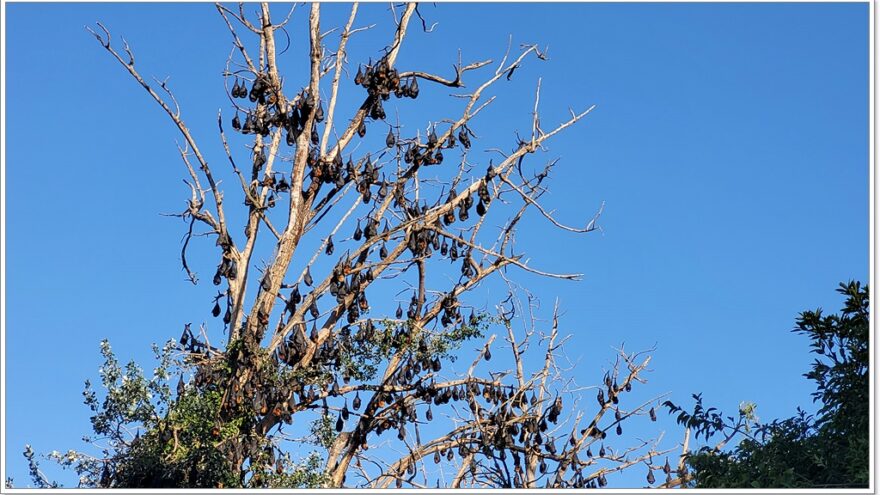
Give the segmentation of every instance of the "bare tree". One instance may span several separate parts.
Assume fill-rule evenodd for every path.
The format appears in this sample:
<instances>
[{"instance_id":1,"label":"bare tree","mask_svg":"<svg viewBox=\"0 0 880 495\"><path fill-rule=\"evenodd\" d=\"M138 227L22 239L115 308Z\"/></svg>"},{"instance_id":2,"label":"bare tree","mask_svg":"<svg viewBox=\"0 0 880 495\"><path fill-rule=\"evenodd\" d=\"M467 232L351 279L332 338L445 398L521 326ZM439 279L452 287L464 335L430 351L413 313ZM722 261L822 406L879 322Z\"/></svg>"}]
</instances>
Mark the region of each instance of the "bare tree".
<instances>
[{"instance_id":1,"label":"bare tree","mask_svg":"<svg viewBox=\"0 0 880 495\"><path fill-rule=\"evenodd\" d=\"M113 447L84 467L88 483L100 486L279 486L302 485L376 487L602 487L610 473L643 465L650 485L657 470L673 475L656 438L618 449L606 444L606 436L633 417L651 417L659 397L625 408L621 398L643 379L651 357L622 350L595 387L577 385L563 348L567 339L559 333L556 306L549 321L541 320L536 300L509 280L509 272L520 270L546 277L577 281L579 274L545 272L534 266L515 247L516 227L530 209L563 231L582 235L596 229L601 208L581 227L566 226L540 204L555 162L533 164L546 142L590 114L592 105L545 131L539 115L540 80L528 108L533 116L527 134L514 136L510 151L484 146L496 158L484 164L471 153L479 141L478 116L494 99L486 91L525 64L547 59L538 45L524 45L495 61L457 62L450 77L396 65L414 16L426 32L429 27L415 3L390 5L393 30L373 61L349 62L346 49L366 27L356 27L359 4L352 5L346 25L322 31L320 3L308 4L308 74L302 81L282 76L278 43L297 7L276 23L266 3L252 19L240 3L236 9L216 3L216 11L229 30L233 49L223 74L233 116L217 115L218 132L229 164L209 164L185 122L178 102L165 82L145 80L127 42L116 43L103 25L90 32L168 115L184 138L180 150L191 194L180 217L189 223L180 259L190 282L199 282L186 257L193 236L214 236L219 258L212 283L221 287L212 315L222 319L229 343L213 347L206 326L198 334L187 324L177 347L193 377L180 383L169 411L144 414L145 433L107 428ZM391 117L393 104L409 105L420 96L420 84L454 89L449 110L462 103L459 112L405 125ZM478 309L462 297L493 274L506 281L509 291L493 313ZM312 442L322 445L317 478L292 478L303 466L291 462L291 446ZM243 232L230 224L228 195L220 186L220 174L231 178L247 209ZM207 476L217 459L194 448L203 442L222 455L222 470L233 477ZM361 105L347 113L337 104L342 91L364 93ZM371 301L382 285L397 288L399 303ZM501 333L488 336L469 359L462 344L484 337L493 327ZM183 418L194 410L210 426L201 433ZM235 150L229 130L253 138L244 149ZM269 236L275 247L271 252L260 252L258 238ZM585 389L597 397L592 413L582 401ZM311 435L284 426L312 423ZM454 370L454 359L472 360L465 369Z\"/></svg>"}]
</instances>

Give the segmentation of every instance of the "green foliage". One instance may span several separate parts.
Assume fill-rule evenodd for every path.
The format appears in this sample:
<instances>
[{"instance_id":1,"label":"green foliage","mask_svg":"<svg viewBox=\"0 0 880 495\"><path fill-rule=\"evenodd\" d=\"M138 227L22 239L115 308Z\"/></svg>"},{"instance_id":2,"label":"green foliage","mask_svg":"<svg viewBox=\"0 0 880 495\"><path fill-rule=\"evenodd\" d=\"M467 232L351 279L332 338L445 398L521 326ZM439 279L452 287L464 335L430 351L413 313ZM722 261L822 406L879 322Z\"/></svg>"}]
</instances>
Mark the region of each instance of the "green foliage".
<instances>
[{"instance_id":1,"label":"green foliage","mask_svg":"<svg viewBox=\"0 0 880 495\"><path fill-rule=\"evenodd\" d=\"M802 313L793 332L807 335L812 340L811 351L818 356L812 364L812 370L804 375L817 383L817 390L813 394L814 400L823 403L816 426L822 427L830 434L840 435L862 430L867 434L869 399L868 381L869 347L869 296L867 286L863 290L858 282L851 282L847 285L842 283L838 291L848 297L840 315L835 314L824 316L821 309Z\"/></svg>"},{"instance_id":2,"label":"green foliage","mask_svg":"<svg viewBox=\"0 0 880 495\"><path fill-rule=\"evenodd\" d=\"M693 470L693 485L702 488L822 488L867 487L869 478L868 382L869 346L869 290L858 282L841 283L838 292L847 297L842 313L824 316L821 309L802 312L793 331L808 336L811 341L811 352L817 355L806 377L816 382L817 390L812 394L814 400L823 403L816 417L807 414L799 408L796 416L759 425L754 416L754 407L740 408L739 419L728 416L726 421L714 408L704 409L699 395L694 396L696 404L692 412L686 412L668 401L664 404L676 415L678 422L691 428L707 440L716 434L725 438L722 443L739 435L743 439L729 452L706 447L689 457L688 463Z\"/></svg>"},{"instance_id":3,"label":"green foliage","mask_svg":"<svg viewBox=\"0 0 880 495\"><path fill-rule=\"evenodd\" d=\"M322 454L337 440L336 417L326 412L313 422L306 441L320 448L296 460L280 449L271 436L259 432L259 415L254 412L253 392L243 393L245 401L223 401L229 389L225 386L242 366L247 366L263 391L283 390L292 383L325 388L339 379L366 382L375 380L379 366L400 350L410 354L412 359L425 362L456 358L454 353L465 341L482 337L493 319L486 314L473 314L458 324L429 332L408 321L384 320L354 340L347 332L339 338L339 363L318 360L309 366L292 369L280 365L265 349L243 339L232 340L223 354L214 357L181 353L176 341L169 341L161 348L152 346L158 364L149 378L134 361L121 366L107 340L101 342L100 387L96 390L87 379L83 393L84 403L90 408L93 434L82 438L101 453L97 454L77 451L53 452L43 457L79 474L79 488L198 488L211 487L242 488L318 488L328 482ZM35 487L57 486L43 477L33 450L25 449Z\"/></svg>"},{"instance_id":4,"label":"green foliage","mask_svg":"<svg viewBox=\"0 0 880 495\"><path fill-rule=\"evenodd\" d=\"M291 462L288 454L284 454L283 461L287 466L282 472L269 474L266 478L266 486L270 488L289 488L314 489L323 487L329 478L323 471L323 460L320 454L316 452L312 452L302 461L296 464Z\"/></svg>"},{"instance_id":5,"label":"green foliage","mask_svg":"<svg viewBox=\"0 0 880 495\"><path fill-rule=\"evenodd\" d=\"M227 423L215 433L214 429L215 423L213 419L219 407L220 393L216 391L206 391L188 390L171 405L168 416L159 421L157 426L132 443L129 449L117 458L114 480L117 486L130 487L181 487L236 486L235 472L217 447L223 442L238 437L240 421Z\"/></svg>"},{"instance_id":6,"label":"green foliage","mask_svg":"<svg viewBox=\"0 0 880 495\"><path fill-rule=\"evenodd\" d=\"M344 370L352 378L359 381L375 380L379 364L401 349L410 350L416 360L422 360L426 357L433 358L455 360L454 352L466 341L476 338L482 338L491 323L496 321L486 313L474 314L459 325L434 333L430 333L418 326L414 325L411 320L401 321L386 319L378 321L379 327L369 338L355 345L346 345L341 356ZM425 348L419 348L424 339Z\"/></svg>"},{"instance_id":7,"label":"green foliage","mask_svg":"<svg viewBox=\"0 0 880 495\"><path fill-rule=\"evenodd\" d=\"M715 452L705 450L689 458L697 487L794 488L816 488L820 485L827 485L828 470L827 461L830 453L825 453L822 438L816 435L813 418L800 409L797 416L783 420L779 420L759 427L759 436L744 438L733 452Z\"/></svg>"},{"instance_id":8,"label":"green foliage","mask_svg":"<svg viewBox=\"0 0 880 495\"><path fill-rule=\"evenodd\" d=\"M101 436L114 436L115 425L122 423L154 423L157 416L157 409L152 400L154 393L158 391L161 395L161 388L158 384L154 374L154 380L150 381L146 380L141 369L133 362L129 362L124 369L120 367L107 340L102 340L101 345L101 352L106 362L99 368L103 387L107 390L104 400L100 405L92 388L90 381L86 380L84 393L85 402L95 414L91 419L95 434Z\"/></svg>"},{"instance_id":9,"label":"green foliage","mask_svg":"<svg viewBox=\"0 0 880 495\"><path fill-rule=\"evenodd\" d=\"M464 323L447 331L439 333L431 339L429 352L443 358L447 358L454 361L456 356L452 352L458 350L464 342L477 338L482 338L491 324L500 322L500 319L492 317L487 313L474 314Z\"/></svg>"},{"instance_id":10,"label":"green foliage","mask_svg":"<svg viewBox=\"0 0 880 495\"><path fill-rule=\"evenodd\" d=\"M158 362L151 378L147 379L140 368L133 362L121 367L106 339L100 343L104 362L99 369L104 394L101 398L87 380L83 394L84 402L93 412L91 419L95 437L85 436L84 441L91 443L102 453L98 456L73 450L63 452L54 451L44 457L67 469L73 469L80 477L79 486L88 488L101 487L158 487L175 488L202 487L276 487L307 488L320 486L324 479L320 455L314 452L300 462L294 462L286 453L271 463L255 464L243 469L230 463L222 447L240 443L252 426L253 418L243 407L241 413L218 423L215 419L220 408L221 392L213 385L185 385L176 398L172 397L170 381L194 370L193 366L175 357L176 342L170 340L162 349L152 346ZM23 454L28 461L33 485L37 487L58 487L43 476L33 450L27 445ZM230 366L224 359L211 364L213 370L221 373ZM259 443L268 444L267 439L253 439Z\"/></svg>"},{"instance_id":11,"label":"green foliage","mask_svg":"<svg viewBox=\"0 0 880 495\"><path fill-rule=\"evenodd\" d=\"M335 430L335 421L332 416L328 414L325 414L312 422L310 430L315 443L325 448L329 448L337 438L337 434Z\"/></svg>"},{"instance_id":12,"label":"green foliage","mask_svg":"<svg viewBox=\"0 0 880 495\"><path fill-rule=\"evenodd\" d=\"M99 370L103 392L100 396L87 379L83 393L84 402L93 413L90 419L94 435L82 438L102 452L99 456L73 450L65 452L54 451L44 457L80 475L79 487L164 487L168 488L217 487L263 487L318 488L326 481L321 453L313 452L297 462L287 453L276 454L269 438L253 436L255 417L249 404L243 404L220 419L222 391L214 382L199 383L193 380L173 395L171 381L202 369L205 374L225 380L247 356L259 365L254 370L267 388L280 387L286 383L328 384L333 382L335 370L322 365L291 370L275 367L265 350L238 339L230 343L224 358L196 365L181 359L174 340L153 349L158 364L149 379L134 361L122 366L116 358L108 341L102 341L100 348L104 361ZM475 315L458 327L434 333L418 330L409 322L385 321L371 338L357 345L346 344L341 355L343 372L360 381L374 380L378 365L400 349L408 349L416 356L454 359L452 352L469 339L481 337L491 320L487 315ZM325 415L312 423L311 442L325 449L329 448L337 437L333 416ZM245 466L231 464L229 452L244 443L253 448L272 452ZM28 446L24 453L29 463L34 486L43 487L57 486L43 477L33 451Z\"/></svg>"},{"instance_id":13,"label":"green foliage","mask_svg":"<svg viewBox=\"0 0 880 495\"><path fill-rule=\"evenodd\" d=\"M60 488L57 483L48 481L40 470L39 467L39 463L35 458L35 453L30 445L26 445L23 454L28 463L30 477L34 487L39 488ZM12 483L12 479L8 478L6 482L7 488L11 488Z\"/></svg>"}]
</instances>

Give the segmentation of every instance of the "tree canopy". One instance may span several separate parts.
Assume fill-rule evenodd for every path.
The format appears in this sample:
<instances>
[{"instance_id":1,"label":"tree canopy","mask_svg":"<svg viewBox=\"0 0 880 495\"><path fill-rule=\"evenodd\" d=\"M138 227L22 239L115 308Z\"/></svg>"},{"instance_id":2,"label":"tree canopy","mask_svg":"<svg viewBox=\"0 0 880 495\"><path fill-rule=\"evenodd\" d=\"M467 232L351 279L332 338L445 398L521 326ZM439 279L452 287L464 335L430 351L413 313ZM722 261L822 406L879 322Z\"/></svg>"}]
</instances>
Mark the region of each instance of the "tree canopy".
<instances>
[{"instance_id":1,"label":"tree canopy","mask_svg":"<svg viewBox=\"0 0 880 495\"><path fill-rule=\"evenodd\" d=\"M840 284L837 292L847 297L839 314L824 314L822 309L801 312L793 332L807 336L810 340L810 352L816 356L805 376L816 383L816 390L811 397L822 405L814 416L799 408L795 416L762 424L754 418L754 405L746 404L741 407L737 419L722 414L714 408L704 408L701 395L695 395L695 407L690 413L668 401L664 403L682 424L693 430L697 437L722 438L715 447L704 447L687 458L692 471L690 485L701 488L844 488L867 487L869 480L869 288L856 281ZM721 450L734 437L740 441L731 450Z\"/></svg>"},{"instance_id":2,"label":"tree canopy","mask_svg":"<svg viewBox=\"0 0 880 495\"><path fill-rule=\"evenodd\" d=\"M285 71L289 19L302 13L294 7L281 18L264 2L256 15L216 3L217 21L228 27L230 55L222 75L231 114L213 116L226 161L209 164L185 120L183 109L166 81L149 82L126 40L117 41L102 23L89 29L103 48L166 114L184 139L180 150L190 192L180 217L187 227L179 260L191 284L200 283L196 267L213 259L212 325L185 324L180 338L154 348L158 365L149 377L136 364L120 365L106 340L102 342L101 393L87 382L83 397L91 411L94 434L85 438L99 452L54 452L48 457L78 472L82 487L451 487L571 488L604 487L613 473L646 465L650 484L655 483L653 470L673 471L653 463L667 453L655 438L615 447L609 434L623 435L624 422L655 417L658 396L627 405L633 387L643 382L650 355L620 350L612 365L596 373L596 399L590 412L582 402L582 389L565 364L566 336L560 333L557 308L542 320L537 302L510 278L514 270L562 280L578 280L579 274L542 272L516 246L516 228L528 212L569 234L594 232L601 209L588 215L583 227L566 226L540 204L557 159L537 160L553 136L580 122L594 107L571 113L556 125L543 125L539 116L540 82L525 102L531 118L525 130L511 132L508 144L480 143L480 112L496 100L488 91L499 81L510 81L522 65L547 60L539 45L523 45L499 59L455 63L451 77L397 65L412 19L430 32L415 3L390 5L387 43L354 66L346 48L365 29L355 26L359 5L352 5L345 25L326 30L319 2L307 6L308 30L297 34L308 43L307 71ZM436 115L418 112L409 124L400 121L398 110L442 96L431 89L459 91ZM494 310L468 296L481 282L501 277L504 291ZM36 486L49 486L29 448L32 480ZM196 240L214 239L209 256L192 256ZM361 101L354 109L337 105L344 91ZM478 149L492 153L493 160L472 152Z\"/></svg>"}]
</instances>

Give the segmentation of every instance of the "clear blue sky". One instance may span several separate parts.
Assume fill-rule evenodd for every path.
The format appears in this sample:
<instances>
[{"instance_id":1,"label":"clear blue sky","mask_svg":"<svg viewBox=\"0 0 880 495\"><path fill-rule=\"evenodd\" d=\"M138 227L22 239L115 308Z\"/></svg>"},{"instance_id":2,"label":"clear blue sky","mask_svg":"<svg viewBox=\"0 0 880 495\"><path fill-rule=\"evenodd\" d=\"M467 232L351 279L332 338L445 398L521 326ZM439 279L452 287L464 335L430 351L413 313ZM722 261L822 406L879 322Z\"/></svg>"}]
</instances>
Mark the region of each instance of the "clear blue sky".
<instances>
[{"instance_id":1,"label":"clear blue sky","mask_svg":"<svg viewBox=\"0 0 880 495\"><path fill-rule=\"evenodd\" d=\"M687 402L692 392L703 392L706 401L733 413L741 400L754 400L763 419L792 415L799 404L811 411L807 340L789 332L799 311L819 307L836 311L842 301L834 291L839 281L867 278L869 254L868 67L868 4L423 4L421 12L438 26L431 35L414 30L399 58L401 67L447 72L460 46L465 61L501 57L509 40L549 46L549 62L530 62L495 92L500 98L473 127L483 145L513 146L513 131L527 129L535 82L543 77L543 126L565 118L568 107L599 106L580 124L552 141L544 158L560 157L546 202L567 223L582 224L604 200L603 232L579 237L556 231L534 215L520 226L519 245L540 269L586 273L583 282L548 281L518 273L515 277L549 307L559 298L563 332L575 334L569 351L579 383L596 383L622 341L630 351L657 347L644 397L669 391L673 400ZM149 344L178 336L183 323L210 320L210 259L200 266L204 283L195 288L185 281L178 262L184 223L159 214L184 209L185 173L174 148L175 129L148 98L82 27L98 19L133 45L141 72L169 80L210 162L224 160L214 128L218 106L228 111L220 77L230 48L228 33L212 4L81 4L7 3L6 62L6 365L6 468L19 487L28 483L21 447L30 442L38 453L82 447L80 437L89 431L88 410L80 402L83 379L97 379L99 340L109 338L120 359L151 368ZM374 56L389 38L386 4L364 5L357 25L380 23L353 48L352 61ZM290 28L293 46L282 61L291 79L302 70L305 16L301 8ZM427 111L442 111L446 91L423 86ZM647 436L662 428L677 441L681 431L663 416L660 423L633 432ZM341 24L348 6L326 5L324 28ZM498 299L491 284L471 295L471 303L485 305ZM644 483L642 470L631 479L610 479L612 486ZM75 475L47 470L64 483L74 483Z\"/></svg>"}]
</instances>

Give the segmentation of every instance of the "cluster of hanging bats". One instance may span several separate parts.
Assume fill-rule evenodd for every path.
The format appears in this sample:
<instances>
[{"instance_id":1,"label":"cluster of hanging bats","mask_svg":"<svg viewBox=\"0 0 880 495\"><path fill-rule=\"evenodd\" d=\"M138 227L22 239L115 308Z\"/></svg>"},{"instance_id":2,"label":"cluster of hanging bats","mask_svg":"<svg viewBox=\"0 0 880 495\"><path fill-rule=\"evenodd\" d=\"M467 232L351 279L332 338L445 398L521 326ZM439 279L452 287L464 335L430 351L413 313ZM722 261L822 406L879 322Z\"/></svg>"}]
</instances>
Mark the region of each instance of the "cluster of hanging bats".
<instances>
[{"instance_id":1,"label":"cluster of hanging bats","mask_svg":"<svg viewBox=\"0 0 880 495\"><path fill-rule=\"evenodd\" d=\"M309 133L309 150L306 161L313 188L317 184L332 184L337 191L353 180L365 204L384 201L388 194L393 194L393 207L401 209L406 219L418 217L429 209L428 203L417 204L410 202L404 194L404 183L389 181L368 153L356 163L351 155L344 165L341 153L335 153L332 159L321 159L318 149L319 138L317 124L324 120L323 103L304 90L287 105L283 105L277 89L267 74L258 72L250 89L236 77L231 92L231 97L259 103L256 109L247 111L243 125L237 113L232 120L232 127L244 134L268 135L274 127L285 129L287 145L295 146L310 115L314 115ZM376 63L359 68L354 82L368 91L368 114L374 121L386 118L382 103L393 95L398 98L417 98L419 94L418 80L414 75L403 81L397 69L390 66L385 56ZM434 250L454 261L463 256L461 272L465 277L474 277L475 271L469 249L460 241L449 241L432 229L414 227L407 237L408 248L414 256L430 256ZM438 164L443 160L441 149L456 147L456 137L451 131L442 144L433 126L424 144L418 137L401 141L390 127L385 142L387 148L399 151L405 162L414 166ZM277 204L276 195L291 192L292 186L283 173L276 172L265 176L261 182L253 181L244 202L248 206L261 209L273 208ZM495 175L491 164L478 191L477 214L484 215L491 200L488 183ZM379 220L367 217L363 230L359 219L352 237L354 241L369 240L378 234ZM223 277L234 279L238 272L235 260L225 255L213 278L214 285L221 285ZM354 274L348 286L340 281L331 287L331 294L342 300L350 291L349 286L354 285L357 294L358 274ZM367 306L362 291L356 299L357 304L348 308L348 321L353 323ZM458 202L458 219L466 222L475 199L467 195ZM266 161L265 147L256 147L253 156L253 177L257 176ZM230 324L231 310L228 303L225 313L221 308L217 296L212 313L216 317L222 312L224 324ZM264 205L254 205L259 184L270 188ZM467 126L461 126L457 139L466 150L471 144ZM456 213L451 209L442 219L447 227L456 221ZM366 134L366 123L361 119L356 132L362 137ZM332 237L326 240L327 255L333 254L334 246ZM383 242L379 250L380 259L387 258L388 250ZM318 312L316 301L308 309L314 318ZM453 187L447 202L455 202L457 195ZM386 219L382 236L388 240L388 223ZM363 264L368 253L362 253L358 261ZM229 245L228 240L218 239L218 245ZM365 277L371 282L372 274L368 269ZM443 225L438 221L434 227L439 228Z\"/></svg>"},{"instance_id":2,"label":"cluster of hanging bats","mask_svg":"<svg viewBox=\"0 0 880 495\"><path fill-rule=\"evenodd\" d=\"M232 128L244 134L258 134L266 137L274 129L283 128L288 146L296 146L300 135L308 131L310 147L307 158L310 177L313 183L333 184L338 190L350 181L354 181L365 203L369 203L373 195L372 187L376 187L378 200L384 200L391 186L395 186L395 207L406 201L401 185L390 184L371 160L369 153L355 165L351 156L345 164L340 153L335 153L331 160L321 159L317 146L319 142L318 124L324 121L325 115L322 101L304 89L289 105L284 105L266 74L258 73L250 89L236 78L231 91L233 98L245 98L261 104L256 109L247 111L243 124L237 112L232 121ZM388 66L387 58L383 57L374 65L359 68L354 82L368 90L367 115L375 121L387 118L382 103L393 95L398 98L417 98L419 93L417 78L413 75L408 82L402 81L397 69ZM418 137L400 140L390 125L385 141L387 149L399 149L405 163L415 166L440 164L443 160L442 149L455 148L457 140L467 150L471 145L469 131L465 125L459 129L458 138L452 133L441 143L438 139L436 128L432 127L424 144ZM273 191L263 208L275 207L275 193L288 193L291 186L282 173L274 173L263 180L262 185L270 187ZM265 150L261 146L253 155L254 176L266 162ZM364 118L358 122L357 135L365 137L367 130ZM478 211L484 211L488 201L488 193L482 196ZM305 130L309 117L314 112L310 129ZM473 200L468 200L463 219ZM248 198L245 203L252 206L252 201Z\"/></svg>"},{"instance_id":3,"label":"cluster of hanging bats","mask_svg":"<svg viewBox=\"0 0 880 495\"><path fill-rule=\"evenodd\" d=\"M539 474L548 473L548 460L567 463L574 474L563 484L572 488L594 488L607 486L604 474L589 480L584 476L577 446L579 439L574 433L567 440L572 449L560 452L556 442L560 439L547 433L550 424L557 424L564 407L562 398L557 396L551 401L540 401L534 391L501 384L493 380L469 378L445 385L437 384L433 375L442 369L442 362L430 347L429 341L422 335L402 364L382 386L368 386L364 388L377 394L366 411L358 390L350 402L346 396L336 419L335 430L341 433L352 414L363 414L373 421L371 429L378 435L395 430L400 441L407 439L407 423L433 420L432 406L441 406L452 401L465 403L481 426L461 433L451 443L455 445L434 450L434 463L478 453L503 461L512 456L514 486L522 486L524 465L522 455L537 455ZM282 384L265 381L258 375L243 386L233 382L227 408L245 407L260 416L291 424L293 414L321 401L325 415L329 415L327 399L342 397L339 381L331 371L340 369L342 384L349 384L351 377L341 358L355 346L374 340L377 330L371 320L361 322L356 333L351 334L351 326L344 326L334 343L326 342L319 347L313 361L316 368L330 371L331 381L297 380ZM302 328L297 328L274 355L277 363L296 364L307 346ZM261 450L258 435L247 437L233 448L271 460L270 464L280 471L282 463L271 446ZM605 388L598 391L597 398L600 408L619 403L619 394L633 390L629 380L622 387L606 373ZM214 384L222 379L219 373L203 367L195 377L196 387ZM608 434L592 421L580 434L603 441ZM400 466L401 472L395 473L399 487L403 480L416 475L414 461ZM392 336L392 346L402 348L408 345L407 336L400 330ZM615 407L616 434L622 435L622 413ZM598 458L612 457L602 443L598 452ZM420 418L416 406L420 401L428 405ZM649 468L647 479L650 484L655 482L653 471ZM588 445L584 454L588 459L595 456ZM662 469L671 481L668 460ZM475 326L478 322L473 313L467 322ZM365 437L360 439L362 449L369 449ZM484 360L492 360L488 347L484 352ZM430 380L423 380L422 372L432 372ZM653 408L648 412L652 421L657 419ZM185 393L182 381L178 386L178 394ZM471 463L471 474L476 475L476 463ZM187 345L193 345L194 339L190 334ZM236 350L246 354L246 348Z\"/></svg>"},{"instance_id":4,"label":"cluster of hanging bats","mask_svg":"<svg viewBox=\"0 0 880 495\"><path fill-rule=\"evenodd\" d=\"M523 486L522 462L515 446L522 446L524 452L540 453L539 473L544 474L548 469L545 458L568 464L574 473L567 485L576 488L605 487L605 475L585 480L574 448L568 460L560 458L555 439L546 433L549 423L556 423L564 406L559 396L548 406L527 391L474 377L452 386L438 386L433 377L443 366L424 336L413 346L404 324L390 335L391 349L411 348L408 356L385 384L363 387L377 394L364 412L358 391L350 404L346 396L334 428L340 433L353 412L372 418L370 430L380 434L395 429L400 440L406 439L406 423L419 421L414 400L402 400L406 395L428 404L423 420L433 420L432 406L465 400L482 427L456 439L458 456L479 452L505 460L508 453L513 456L514 486ZM362 250L355 261L343 256L334 267L328 292L342 305L354 294L345 310L347 324L336 335L316 348L309 369L323 371L331 380L304 379L279 385L258 375L241 385L233 378L222 406L228 411L246 409L263 418L263 424L292 423L292 415L320 401L328 415L327 398L341 396L338 377L347 385L352 378L342 358L355 347L375 342L378 330L372 319L358 321L370 308L364 288L373 281L373 271L355 269L366 262L371 250ZM230 96L259 104L257 109L247 111L243 123L236 112L231 127L243 134L267 135L275 129L283 129L288 146L296 146L301 135L307 131L309 148L306 162L313 185L329 184L339 190L352 181L364 204L383 202L389 194L405 220L421 217L430 209L427 203L418 204L406 198L403 181L389 181L369 153L356 162L351 155L344 164L341 152L329 160L319 157L317 124L325 119L322 101L304 90L289 104L284 106L267 74L259 73L250 87L236 78ZM461 274L466 279L476 275L470 247L460 240L438 233L457 221L466 222L476 200L468 194L461 199L453 186L445 202L453 206L430 227L414 225L406 234L406 247L414 257L428 257L436 252L454 262L462 257ZM391 98L417 98L420 90L415 76L405 81L384 57L374 64L359 67L354 82L368 91L367 115L376 122L387 117L382 102ZM453 149L459 142L464 149L471 148L470 131L464 126L441 141L432 125L424 144L419 137L401 140L390 125L385 141L386 148L414 167L443 163L443 149ZM305 322L298 322L272 356L276 365L297 366L318 339L318 297L310 297L308 311L313 321L308 335ZM355 243L381 237L378 252L380 260L388 258L389 223L369 216L358 221L351 238ZM254 208L273 208L277 195L292 192L293 186L281 172L266 176L261 184L270 190L265 206L254 204L257 182L253 182L245 204ZM282 469L272 447L261 450L258 432L235 445L240 457L260 458ZM458 286L442 297L440 322L444 327L465 322L456 296ZM491 164L477 189L476 214L484 216L492 198L488 187L496 174ZM213 386L226 381L221 372L201 366L194 379L196 387ZM219 286L224 278L235 279L239 273L235 261L225 255L212 281ZM187 325L180 344L190 352L208 354L208 346L195 338ZM292 316L305 299L295 283L286 299L284 310ZM608 400L617 403L619 392L631 390L628 381L622 389L606 377ZM253 153L253 177L257 176L266 161L264 146ZM414 293L405 316L411 320L417 318L422 304ZM453 458L456 451L451 446L434 452L434 462ZM402 466L396 481L416 475L413 461ZM243 363L252 351L246 346L235 349L233 359ZM580 433L604 439L606 433L593 424ZM215 298L212 316L220 317L222 292ZM328 256L335 252L332 236L326 239L324 250ZM308 288L314 284L308 266L302 281ZM367 134L366 123L361 119L356 132L362 138ZM228 301L223 322L230 325L231 313ZM399 304L394 316L401 321L405 311ZM605 408L605 393L600 389L597 401ZM478 398L496 407L492 410L480 406ZM432 372L430 381L423 380L422 372ZM310 129L304 129L310 115L314 115ZM227 248L229 240L219 239L218 244ZM472 311L468 324L478 324ZM574 447L578 442L573 434L568 442ZM363 450L368 448L366 438L360 438ZM622 434L617 411L617 434ZM268 275L260 284L268 289ZM487 347L483 358L492 359ZM655 482L649 468L649 483ZM177 392L185 392L182 381ZM602 446L598 457L606 456Z\"/></svg>"},{"instance_id":5,"label":"cluster of hanging bats","mask_svg":"<svg viewBox=\"0 0 880 495\"><path fill-rule=\"evenodd\" d=\"M310 116L314 116L309 133L309 151L306 159L312 184L331 184L338 190L353 181L364 203L384 201L388 194L393 194L393 206L400 209L407 220L420 217L430 208L424 200L421 205L408 200L404 192L405 181L389 181L368 153L356 163L351 155L345 164L341 153L334 153L332 159L320 158L317 145L319 141L317 124L324 120L323 103L304 90L288 105L283 105L268 75L259 72L250 88L236 77L231 92L232 98L246 99L259 104L253 111L248 111L243 125L237 113L232 120L232 127L245 134L267 135L274 128L284 128L289 145L295 146ZM368 116L376 121L386 118L382 102L391 96L417 98L419 93L417 77L411 75L405 82L384 56L377 63L359 67L354 82L368 91ZM462 256L461 274L470 279L476 272L470 249L464 242L438 233L444 223L447 227L456 221L456 211L451 207L448 212L430 228L414 225L407 234L407 248L415 257L430 257L435 251L454 262ZM469 132L464 125L459 129L457 142L453 132L441 143L433 126L424 144L418 137L401 141L390 127L385 142L387 148L395 150L402 155L403 161L414 166L438 164L443 161L441 148L453 148L458 141L466 149L471 147ZM348 260L342 259L336 268L330 292L340 304L351 293L357 294L353 304L347 308L347 323L354 323L369 307L360 281L372 282L373 271L353 272L347 265ZM277 172L265 176L261 183L254 181L245 200L246 205L257 208L273 208L276 204L276 195L291 192L292 186L283 173ZM378 218L359 219L351 238L355 241L370 240L379 235L385 240L390 240L388 219L380 234ZM491 164L477 192L476 212L481 216L485 214L492 197L489 191L489 182L496 176ZM459 199L453 186L446 201L457 207L457 220L467 221L475 200L469 195ZM239 269L232 258L225 255L213 278L214 285L220 285L224 277L234 280ZM260 145L253 154L254 178L266 161L266 149ZM230 324L231 310L228 303L225 314L218 303L222 293L215 300L212 314L216 317L223 313L224 324ZM287 310L293 313L302 299L297 286L287 300ZM270 189L265 205L254 205L259 183ZM462 319L444 305L443 325ZM308 310L313 318L318 318L317 298L312 298ZM326 253L332 256L335 246L331 235L326 241ZM388 257L388 249L383 241L378 251L380 259ZM366 132L365 122L361 119L357 132L362 138ZM358 265L365 262L369 251L363 250L357 260ZM307 271L305 284L311 287L310 275ZM220 239L217 244L224 245L229 243Z\"/></svg>"}]
</instances>

